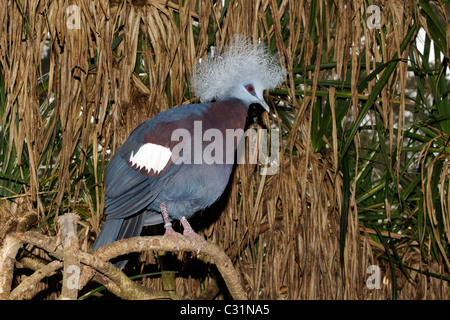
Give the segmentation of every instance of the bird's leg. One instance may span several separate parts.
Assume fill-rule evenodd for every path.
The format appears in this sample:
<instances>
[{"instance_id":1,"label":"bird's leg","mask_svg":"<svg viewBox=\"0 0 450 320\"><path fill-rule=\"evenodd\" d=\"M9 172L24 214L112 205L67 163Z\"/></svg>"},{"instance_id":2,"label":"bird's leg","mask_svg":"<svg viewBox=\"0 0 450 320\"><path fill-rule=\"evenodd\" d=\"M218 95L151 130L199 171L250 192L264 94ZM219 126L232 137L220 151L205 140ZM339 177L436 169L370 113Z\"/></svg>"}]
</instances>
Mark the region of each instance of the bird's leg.
<instances>
[{"instance_id":1,"label":"bird's leg","mask_svg":"<svg viewBox=\"0 0 450 320\"><path fill-rule=\"evenodd\" d=\"M183 235L173 230L170 220L165 202L161 202L160 207L164 222L164 226L166 230L164 236L165 237L170 235L170 236L174 237L175 241L177 245L177 249L179 249L178 237L189 237L193 242L194 247L197 241L198 243L198 247L197 254L200 252L203 239L194 231L187 220L184 216L180 220L183 226L184 232L183 230Z\"/></svg>"},{"instance_id":2,"label":"bird's leg","mask_svg":"<svg viewBox=\"0 0 450 320\"><path fill-rule=\"evenodd\" d=\"M182 236L181 234L173 230L165 203L166 202L161 202L160 207L164 222L164 228L166 229L165 233L163 237L170 236L174 237L177 246L177 250L179 250L179 248L178 237Z\"/></svg>"},{"instance_id":3,"label":"bird's leg","mask_svg":"<svg viewBox=\"0 0 450 320\"><path fill-rule=\"evenodd\" d=\"M186 218L186 217L183 216L180 220L183 226L184 232L183 230L183 235L192 239L194 247L196 243L197 242L198 242L198 246L197 255L200 251L203 239L194 231L188 222Z\"/></svg>"}]
</instances>

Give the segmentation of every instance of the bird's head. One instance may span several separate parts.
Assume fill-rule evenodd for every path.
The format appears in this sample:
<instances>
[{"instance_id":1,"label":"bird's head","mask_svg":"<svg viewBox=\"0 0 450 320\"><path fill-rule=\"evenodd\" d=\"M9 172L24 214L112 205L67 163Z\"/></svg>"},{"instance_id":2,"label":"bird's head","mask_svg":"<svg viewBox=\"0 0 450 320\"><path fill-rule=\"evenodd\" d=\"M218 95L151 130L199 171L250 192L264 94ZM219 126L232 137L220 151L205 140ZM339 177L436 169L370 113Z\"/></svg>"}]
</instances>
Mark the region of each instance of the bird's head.
<instances>
[{"instance_id":1,"label":"bird's head","mask_svg":"<svg viewBox=\"0 0 450 320\"><path fill-rule=\"evenodd\" d=\"M225 100L228 98L237 98L245 103L249 106L252 104L258 104L264 108L269 113L269 107L265 101L263 95L264 88L259 81L255 81L245 84L239 84L231 88L229 93L219 100Z\"/></svg>"},{"instance_id":2,"label":"bird's head","mask_svg":"<svg viewBox=\"0 0 450 320\"><path fill-rule=\"evenodd\" d=\"M195 71L191 79L191 83L196 96L205 102L214 101L224 101L230 99L237 98L249 106L252 104L259 104L269 112L269 108L263 97L264 90L274 88L283 82L285 72L280 65L278 55L269 53L265 45L261 42L254 44L247 37L240 35L236 35L233 42L229 45L225 47L224 51L220 56L212 57L211 56L198 62L196 66Z\"/></svg>"}]
</instances>

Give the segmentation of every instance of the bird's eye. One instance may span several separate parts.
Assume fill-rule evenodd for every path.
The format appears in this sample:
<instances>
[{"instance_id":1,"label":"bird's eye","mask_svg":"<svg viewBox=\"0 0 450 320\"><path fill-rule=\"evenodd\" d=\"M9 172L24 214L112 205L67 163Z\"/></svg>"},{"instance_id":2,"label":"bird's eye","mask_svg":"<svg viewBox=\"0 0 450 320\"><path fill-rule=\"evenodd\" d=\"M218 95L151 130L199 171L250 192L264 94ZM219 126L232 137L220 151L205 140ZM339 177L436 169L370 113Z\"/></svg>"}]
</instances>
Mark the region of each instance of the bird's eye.
<instances>
[{"instance_id":1,"label":"bird's eye","mask_svg":"<svg viewBox=\"0 0 450 320\"><path fill-rule=\"evenodd\" d=\"M249 92L253 92L254 90L253 86L248 86L247 89Z\"/></svg>"}]
</instances>

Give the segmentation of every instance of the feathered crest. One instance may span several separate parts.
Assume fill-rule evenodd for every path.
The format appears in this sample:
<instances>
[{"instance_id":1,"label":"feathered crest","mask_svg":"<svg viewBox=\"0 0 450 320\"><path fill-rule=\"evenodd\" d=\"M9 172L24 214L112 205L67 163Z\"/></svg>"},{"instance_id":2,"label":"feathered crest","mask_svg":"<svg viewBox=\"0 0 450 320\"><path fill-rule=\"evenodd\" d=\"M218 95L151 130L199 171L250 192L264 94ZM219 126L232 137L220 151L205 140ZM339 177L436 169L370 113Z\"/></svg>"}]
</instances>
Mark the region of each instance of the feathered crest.
<instances>
[{"instance_id":1,"label":"feathered crest","mask_svg":"<svg viewBox=\"0 0 450 320\"><path fill-rule=\"evenodd\" d=\"M235 35L232 43L226 46L223 53L219 56L208 56L208 58L200 60L196 65L194 74L191 78L191 84L195 95L205 102L216 100L221 100L229 95L232 88L239 84L243 85L254 82L258 82L265 89L271 89L284 82L284 70L280 65L278 55L268 52L265 44L262 42L255 44L247 37L243 35Z\"/></svg>"}]
</instances>

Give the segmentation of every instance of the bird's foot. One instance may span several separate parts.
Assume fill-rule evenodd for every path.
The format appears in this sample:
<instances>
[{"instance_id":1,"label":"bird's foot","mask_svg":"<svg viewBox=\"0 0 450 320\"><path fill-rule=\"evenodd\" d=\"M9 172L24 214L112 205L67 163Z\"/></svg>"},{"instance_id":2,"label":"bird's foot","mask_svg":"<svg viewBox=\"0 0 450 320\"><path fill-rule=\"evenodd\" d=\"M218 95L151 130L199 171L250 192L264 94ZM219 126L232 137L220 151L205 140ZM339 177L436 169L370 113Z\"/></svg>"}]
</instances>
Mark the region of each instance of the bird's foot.
<instances>
[{"instance_id":1,"label":"bird's foot","mask_svg":"<svg viewBox=\"0 0 450 320\"><path fill-rule=\"evenodd\" d=\"M173 237L175 241L177 246L177 250L179 251L179 245L178 238L184 237L183 236L183 235L175 231L174 230L171 225L170 222L169 224L165 224L164 226L166 230L164 235L163 238L165 238L169 236Z\"/></svg>"},{"instance_id":2,"label":"bird's foot","mask_svg":"<svg viewBox=\"0 0 450 320\"><path fill-rule=\"evenodd\" d=\"M163 237L164 238L171 236L173 237L175 241L177 246L177 250L179 251L179 247L178 238L183 237L183 235L173 230L170 220L165 202L161 202L160 206L162 215L163 217L164 224L164 228L166 229L165 233Z\"/></svg>"},{"instance_id":3,"label":"bird's foot","mask_svg":"<svg viewBox=\"0 0 450 320\"><path fill-rule=\"evenodd\" d=\"M183 235L184 236L191 239L193 243L193 246L195 246L197 242L198 244L197 250L197 254L200 252L203 240L192 228L185 217L183 216L180 220L184 228Z\"/></svg>"},{"instance_id":4,"label":"bird's foot","mask_svg":"<svg viewBox=\"0 0 450 320\"><path fill-rule=\"evenodd\" d=\"M164 226L166 230L163 237L171 236L174 238L177 245L177 249L179 252L179 246L178 239L182 237L188 238L192 240L194 247L198 242L197 254L200 252L203 240L192 228L184 215L180 220L182 224L184 229L183 234L181 234L173 230L167 210L165 202L161 202L160 206L162 215L163 216Z\"/></svg>"}]
</instances>

